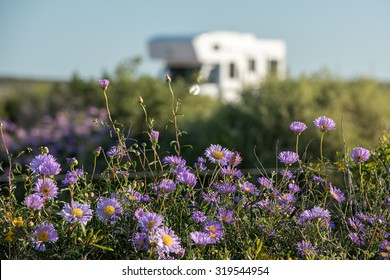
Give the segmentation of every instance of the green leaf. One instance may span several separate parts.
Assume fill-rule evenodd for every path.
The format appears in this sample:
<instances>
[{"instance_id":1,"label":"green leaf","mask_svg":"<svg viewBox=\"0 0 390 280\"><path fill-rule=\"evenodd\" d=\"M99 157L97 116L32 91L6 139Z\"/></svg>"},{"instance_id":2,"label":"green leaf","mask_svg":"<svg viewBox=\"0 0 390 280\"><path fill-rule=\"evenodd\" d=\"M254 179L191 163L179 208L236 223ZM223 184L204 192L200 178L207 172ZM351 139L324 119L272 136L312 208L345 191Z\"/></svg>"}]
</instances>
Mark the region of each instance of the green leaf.
<instances>
[{"instance_id":1,"label":"green leaf","mask_svg":"<svg viewBox=\"0 0 390 280\"><path fill-rule=\"evenodd\" d=\"M97 244L93 243L90 245L92 245L100 249L109 251L113 251L115 250L109 247L107 247Z\"/></svg>"}]
</instances>

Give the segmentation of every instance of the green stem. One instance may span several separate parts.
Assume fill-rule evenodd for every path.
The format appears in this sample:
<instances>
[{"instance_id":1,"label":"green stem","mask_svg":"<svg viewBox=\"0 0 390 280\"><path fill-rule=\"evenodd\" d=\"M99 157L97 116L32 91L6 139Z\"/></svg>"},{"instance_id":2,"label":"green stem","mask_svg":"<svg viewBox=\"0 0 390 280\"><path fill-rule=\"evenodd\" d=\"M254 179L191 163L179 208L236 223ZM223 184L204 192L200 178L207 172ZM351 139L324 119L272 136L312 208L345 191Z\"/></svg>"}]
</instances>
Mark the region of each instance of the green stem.
<instances>
[{"instance_id":1,"label":"green stem","mask_svg":"<svg viewBox=\"0 0 390 280\"><path fill-rule=\"evenodd\" d=\"M173 116L173 120L175 132L176 144L176 151L178 156L180 156L181 150L179 140L179 133L177 121L177 110L175 107L175 98L174 93L171 86L171 82L170 78L168 79L167 80L168 85L171 95L171 107Z\"/></svg>"}]
</instances>

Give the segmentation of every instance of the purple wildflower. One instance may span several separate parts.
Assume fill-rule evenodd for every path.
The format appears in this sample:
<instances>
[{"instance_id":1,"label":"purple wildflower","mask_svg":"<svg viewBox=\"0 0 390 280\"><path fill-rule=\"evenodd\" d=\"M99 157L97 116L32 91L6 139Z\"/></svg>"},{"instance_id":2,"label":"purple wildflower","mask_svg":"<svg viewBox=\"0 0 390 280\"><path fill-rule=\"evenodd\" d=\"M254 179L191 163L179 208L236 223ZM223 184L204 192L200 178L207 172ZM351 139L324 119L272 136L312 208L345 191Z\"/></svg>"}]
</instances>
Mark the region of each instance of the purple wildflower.
<instances>
[{"instance_id":1,"label":"purple wildflower","mask_svg":"<svg viewBox=\"0 0 390 280\"><path fill-rule=\"evenodd\" d=\"M37 193L38 193L45 199L52 199L56 197L58 193L58 188L55 181L50 178L45 178L43 179L39 178L36 182L33 190Z\"/></svg>"},{"instance_id":2,"label":"purple wildflower","mask_svg":"<svg viewBox=\"0 0 390 280\"><path fill-rule=\"evenodd\" d=\"M99 87L103 89L104 90L106 90L107 89L110 82L108 79L103 79L98 81Z\"/></svg>"},{"instance_id":3,"label":"purple wildflower","mask_svg":"<svg viewBox=\"0 0 390 280\"><path fill-rule=\"evenodd\" d=\"M125 153L123 149L121 147L117 146L115 146L111 147L107 152L107 155L110 157L116 158L117 157L121 157L125 155Z\"/></svg>"},{"instance_id":4,"label":"purple wildflower","mask_svg":"<svg viewBox=\"0 0 390 280\"><path fill-rule=\"evenodd\" d=\"M296 199L294 195L290 193L287 193L277 196L277 199L280 204L287 204L295 202Z\"/></svg>"},{"instance_id":5,"label":"purple wildflower","mask_svg":"<svg viewBox=\"0 0 390 280\"><path fill-rule=\"evenodd\" d=\"M41 210L44 205L44 198L40 195L37 192L26 197L24 203L28 209Z\"/></svg>"},{"instance_id":6,"label":"purple wildflower","mask_svg":"<svg viewBox=\"0 0 390 280\"><path fill-rule=\"evenodd\" d=\"M273 185L271 181L268 179L264 177L261 177L257 179L257 182L262 186L266 187L266 188L271 190L273 189Z\"/></svg>"},{"instance_id":7,"label":"purple wildflower","mask_svg":"<svg viewBox=\"0 0 390 280\"><path fill-rule=\"evenodd\" d=\"M321 130L322 132L326 132L332 130L336 127L336 123L330 118L323 116L316 118L313 122L315 126Z\"/></svg>"},{"instance_id":8,"label":"purple wildflower","mask_svg":"<svg viewBox=\"0 0 390 280\"><path fill-rule=\"evenodd\" d=\"M289 151L283 151L279 154L278 158L281 162L287 165L290 165L298 161L299 157L297 153Z\"/></svg>"},{"instance_id":9,"label":"purple wildflower","mask_svg":"<svg viewBox=\"0 0 390 280\"><path fill-rule=\"evenodd\" d=\"M221 223L217 221L207 220L206 220L204 224L204 231L209 234L210 238L216 242L218 242L223 236L223 227Z\"/></svg>"},{"instance_id":10,"label":"purple wildflower","mask_svg":"<svg viewBox=\"0 0 390 280\"><path fill-rule=\"evenodd\" d=\"M135 210L134 215L134 217L138 220L146 214L146 212L141 208L137 208L139 209Z\"/></svg>"},{"instance_id":11,"label":"purple wildflower","mask_svg":"<svg viewBox=\"0 0 390 280\"><path fill-rule=\"evenodd\" d=\"M220 209L219 212L219 219L221 222L225 222L225 223L229 224L233 222L234 222L233 212L230 210Z\"/></svg>"},{"instance_id":12,"label":"purple wildflower","mask_svg":"<svg viewBox=\"0 0 390 280\"><path fill-rule=\"evenodd\" d=\"M213 144L211 144L209 148L207 148L205 152L205 156L211 161L209 162L221 164L223 166L227 164L227 155L230 151L228 149L224 148L222 148L222 146L218 144L217 145Z\"/></svg>"},{"instance_id":13,"label":"purple wildflower","mask_svg":"<svg viewBox=\"0 0 390 280\"><path fill-rule=\"evenodd\" d=\"M353 242L359 246L359 247L363 247L365 245L365 241L363 237L360 237L356 232L352 232L348 235L352 242Z\"/></svg>"},{"instance_id":14,"label":"purple wildflower","mask_svg":"<svg viewBox=\"0 0 390 280\"><path fill-rule=\"evenodd\" d=\"M220 197L218 193L216 192L212 192L210 193L206 193L202 195L203 201L206 202L213 203L217 203L217 205L220 201Z\"/></svg>"},{"instance_id":15,"label":"purple wildflower","mask_svg":"<svg viewBox=\"0 0 390 280\"><path fill-rule=\"evenodd\" d=\"M163 179L155 184L154 183L154 188L157 193L163 193L164 195L168 195L176 189L176 183L170 179Z\"/></svg>"},{"instance_id":16,"label":"purple wildflower","mask_svg":"<svg viewBox=\"0 0 390 280\"><path fill-rule=\"evenodd\" d=\"M295 177L291 171L289 170L281 170L280 173L286 180L291 180L295 178Z\"/></svg>"},{"instance_id":17,"label":"purple wildflower","mask_svg":"<svg viewBox=\"0 0 390 280\"><path fill-rule=\"evenodd\" d=\"M368 160L371 154L370 151L366 149L361 147L357 147L352 150L350 154L353 159L355 163L360 163L364 162Z\"/></svg>"},{"instance_id":18,"label":"purple wildflower","mask_svg":"<svg viewBox=\"0 0 390 280\"><path fill-rule=\"evenodd\" d=\"M198 157L197 160L197 162L195 162L194 167L195 168L199 170L200 171L205 171L206 169L205 162L206 164L206 159L202 157Z\"/></svg>"},{"instance_id":19,"label":"purple wildflower","mask_svg":"<svg viewBox=\"0 0 390 280\"><path fill-rule=\"evenodd\" d=\"M224 194L232 194L236 192L236 186L232 184L226 183L215 183L214 182L213 187L217 189L219 193Z\"/></svg>"},{"instance_id":20,"label":"purple wildflower","mask_svg":"<svg viewBox=\"0 0 390 280\"><path fill-rule=\"evenodd\" d=\"M46 223L42 223L39 227L36 228L33 235L33 243L36 250L41 251L45 251L46 249L46 244L44 244L48 242L52 243L56 242L58 239L58 235L53 225L51 224Z\"/></svg>"},{"instance_id":21,"label":"purple wildflower","mask_svg":"<svg viewBox=\"0 0 390 280\"><path fill-rule=\"evenodd\" d=\"M136 246L137 250L148 250L150 247L149 241L148 234L147 234L143 232L138 232L133 236L132 241L132 243Z\"/></svg>"},{"instance_id":22,"label":"purple wildflower","mask_svg":"<svg viewBox=\"0 0 390 280\"><path fill-rule=\"evenodd\" d=\"M115 224L115 223L119 218L120 220L120 216L123 212L123 210L118 200L113 196L109 197L111 198L100 198L98 201L98 205L96 210L97 216L98 214L99 219L106 223Z\"/></svg>"},{"instance_id":23,"label":"purple wildflower","mask_svg":"<svg viewBox=\"0 0 390 280\"><path fill-rule=\"evenodd\" d=\"M150 133L150 137L151 141L153 144L157 144L158 143L159 133L158 131L152 130Z\"/></svg>"},{"instance_id":24,"label":"purple wildflower","mask_svg":"<svg viewBox=\"0 0 390 280\"><path fill-rule=\"evenodd\" d=\"M126 195L127 199L130 201L135 201L137 203L141 203L139 202L143 201L143 195L137 191L133 190L134 189L129 189Z\"/></svg>"},{"instance_id":25,"label":"purple wildflower","mask_svg":"<svg viewBox=\"0 0 390 280\"><path fill-rule=\"evenodd\" d=\"M335 200L341 203L341 201L342 203L345 199L343 192L340 189L336 188L333 187L331 183L329 183L330 191L330 193Z\"/></svg>"},{"instance_id":26,"label":"purple wildflower","mask_svg":"<svg viewBox=\"0 0 390 280\"><path fill-rule=\"evenodd\" d=\"M220 169L220 174L225 175L232 176L238 178L242 178L243 175L241 171L229 165L230 166L225 166Z\"/></svg>"},{"instance_id":27,"label":"purple wildflower","mask_svg":"<svg viewBox=\"0 0 390 280\"><path fill-rule=\"evenodd\" d=\"M163 162L164 165L179 166L184 166L186 165L186 161L179 156L168 156L164 157L162 162Z\"/></svg>"},{"instance_id":28,"label":"purple wildflower","mask_svg":"<svg viewBox=\"0 0 390 280\"><path fill-rule=\"evenodd\" d=\"M300 191L300 187L296 184L292 183L289 183L288 186L290 192L292 193L296 193Z\"/></svg>"},{"instance_id":29,"label":"purple wildflower","mask_svg":"<svg viewBox=\"0 0 390 280\"><path fill-rule=\"evenodd\" d=\"M191 232L190 234L190 238L194 243L195 244L200 245L204 245L211 244L215 243L215 240L210 237L210 234L204 232L200 232L196 231L197 232Z\"/></svg>"},{"instance_id":30,"label":"purple wildflower","mask_svg":"<svg viewBox=\"0 0 390 280\"><path fill-rule=\"evenodd\" d=\"M239 165L242 161L242 159L241 155L237 152L226 151L226 160L227 164L232 165L230 166L235 166Z\"/></svg>"},{"instance_id":31,"label":"purple wildflower","mask_svg":"<svg viewBox=\"0 0 390 280\"><path fill-rule=\"evenodd\" d=\"M294 122L290 124L290 128L294 133L299 134L303 132L307 127L305 123L298 121L294 121Z\"/></svg>"},{"instance_id":32,"label":"purple wildflower","mask_svg":"<svg viewBox=\"0 0 390 280\"><path fill-rule=\"evenodd\" d=\"M249 182L246 181L244 182L239 183L240 188L245 192L253 195L258 195L259 193L260 192L256 189L255 185Z\"/></svg>"},{"instance_id":33,"label":"purple wildflower","mask_svg":"<svg viewBox=\"0 0 390 280\"><path fill-rule=\"evenodd\" d=\"M65 204L61 212L61 215L67 222L74 223L78 222L85 225L92 219L92 212L93 212L88 204L82 204L76 201L72 201L69 205L69 203Z\"/></svg>"},{"instance_id":34,"label":"purple wildflower","mask_svg":"<svg viewBox=\"0 0 390 280\"><path fill-rule=\"evenodd\" d=\"M312 179L314 182L324 183L324 179L318 176L316 176L314 175Z\"/></svg>"},{"instance_id":35,"label":"purple wildflower","mask_svg":"<svg viewBox=\"0 0 390 280\"><path fill-rule=\"evenodd\" d=\"M297 243L297 247L298 251L302 257L312 257L316 255L316 252L314 247L311 243L311 242L302 241Z\"/></svg>"},{"instance_id":36,"label":"purple wildflower","mask_svg":"<svg viewBox=\"0 0 390 280\"><path fill-rule=\"evenodd\" d=\"M84 174L83 170L79 169L76 168L76 169L69 171L67 171L67 172L64 179L62 180L62 184L65 186L73 185L77 184L78 181Z\"/></svg>"},{"instance_id":37,"label":"purple wildflower","mask_svg":"<svg viewBox=\"0 0 390 280\"><path fill-rule=\"evenodd\" d=\"M48 154L40 154L35 157L30 164L31 169L36 173L39 174L49 177L52 176L59 174L61 170L60 165L52 155Z\"/></svg>"},{"instance_id":38,"label":"purple wildflower","mask_svg":"<svg viewBox=\"0 0 390 280\"><path fill-rule=\"evenodd\" d=\"M162 223L164 219L164 218L162 215L151 212L145 212L144 215L139 218L138 221L139 226L144 230L154 230L158 228Z\"/></svg>"},{"instance_id":39,"label":"purple wildflower","mask_svg":"<svg viewBox=\"0 0 390 280\"><path fill-rule=\"evenodd\" d=\"M191 187L193 187L197 184L196 177L188 168L179 168L179 172L176 173L176 179L179 183L187 185Z\"/></svg>"},{"instance_id":40,"label":"purple wildflower","mask_svg":"<svg viewBox=\"0 0 390 280\"><path fill-rule=\"evenodd\" d=\"M177 237L173 231L169 228L165 226L162 227L157 229L154 234L154 238L156 242L158 252L167 254L172 253L178 254L180 249L181 249L180 243L181 239Z\"/></svg>"},{"instance_id":41,"label":"purple wildflower","mask_svg":"<svg viewBox=\"0 0 390 280\"><path fill-rule=\"evenodd\" d=\"M206 214L205 216L204 212L200 211L194 211L191 216L194 221L198 223L203 222L207 219Z\"/></svg>"}]
</instances>

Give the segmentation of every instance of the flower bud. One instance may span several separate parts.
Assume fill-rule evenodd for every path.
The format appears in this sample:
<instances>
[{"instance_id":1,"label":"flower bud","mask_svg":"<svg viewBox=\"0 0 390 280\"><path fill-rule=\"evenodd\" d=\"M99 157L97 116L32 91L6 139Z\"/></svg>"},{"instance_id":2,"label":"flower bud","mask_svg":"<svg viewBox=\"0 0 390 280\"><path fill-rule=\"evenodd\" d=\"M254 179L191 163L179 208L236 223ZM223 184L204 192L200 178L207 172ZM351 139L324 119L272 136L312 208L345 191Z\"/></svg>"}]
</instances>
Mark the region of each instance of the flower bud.
<instances>
[{"instance_id":1,"label":"flower bud","mask_svg":"<svg viewBox=\"0 0 390 280\"><path fill-rule=\"evenodd\" d=\"M166 77L166 81L167 83L171 83L171 81L172 81L170 76L167 74Z\"/></svg>"},{"instance_id":2,"label":"flower bud","mask_svg":"<svg viewBox=\"0 0 390 280\"><path fill-rule=\"evenodd\" d=\"M105 90L107 89L110 82L110 81L106 79L101 79L103 80L99 80L99 82L98 82L100 87L104 90Z\"/></svg>"}]
</instances>

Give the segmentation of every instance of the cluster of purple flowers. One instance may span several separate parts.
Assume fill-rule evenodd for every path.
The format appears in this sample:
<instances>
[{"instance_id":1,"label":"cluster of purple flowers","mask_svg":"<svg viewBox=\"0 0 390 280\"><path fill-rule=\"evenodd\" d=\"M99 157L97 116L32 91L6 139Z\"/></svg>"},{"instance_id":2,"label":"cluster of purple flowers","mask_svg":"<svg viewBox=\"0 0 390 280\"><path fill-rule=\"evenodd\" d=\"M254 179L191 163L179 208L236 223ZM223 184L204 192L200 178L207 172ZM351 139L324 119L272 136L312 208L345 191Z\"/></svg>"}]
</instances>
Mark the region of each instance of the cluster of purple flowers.
<instances>
[{"instance_id":1,"label":"cluster of purple flowers","mask_svg":"<svg viewBox=\"0 0 390 280\"><path fill-rule=\"evenodd\" d=\"M197 231L191 232L189 237L193 241L195 245L201 245L214 244L219 242L223 236L224 235L223 226L221 222L219 221L215 221L210 219L206 219L206 220L202 222L203 227L203 231ZM226 215L222 215L222 216L226 216L225 220L226 219L232 222L233 220L232 214L224 212L222 213Z\"/></svg>"},{"instance_id":2,"label":"cluster of purple flowers","mask_svg":"<svg viewBox=\"0 0 390 280\"><path fill-rule=\"evenodd\" d=\"M36 250L41 251L45 251L46 249L46 243L54 243L58 240L58 236L57 232L52 224L46 223L42 223L40 226L36 227L36 228L33 234L32 241L34 246Z\"/></svg>"},{"instance_id":3,"label":"cluster of purple flowers","mask_svg":"<svg viewBox=\"0 0 390 280\"><path fill-rule=\"evenodd\" d=\"M330 229L334 228L334 225L332 221L331 222L330 214L329 210L321 208L322 207L316 206L309 210L305 210L301 212L297 220L297 224L301 226L306 226L310 225L314 221L318 221L321 228L326 229Z\"/></svg>"}]
</instances>

